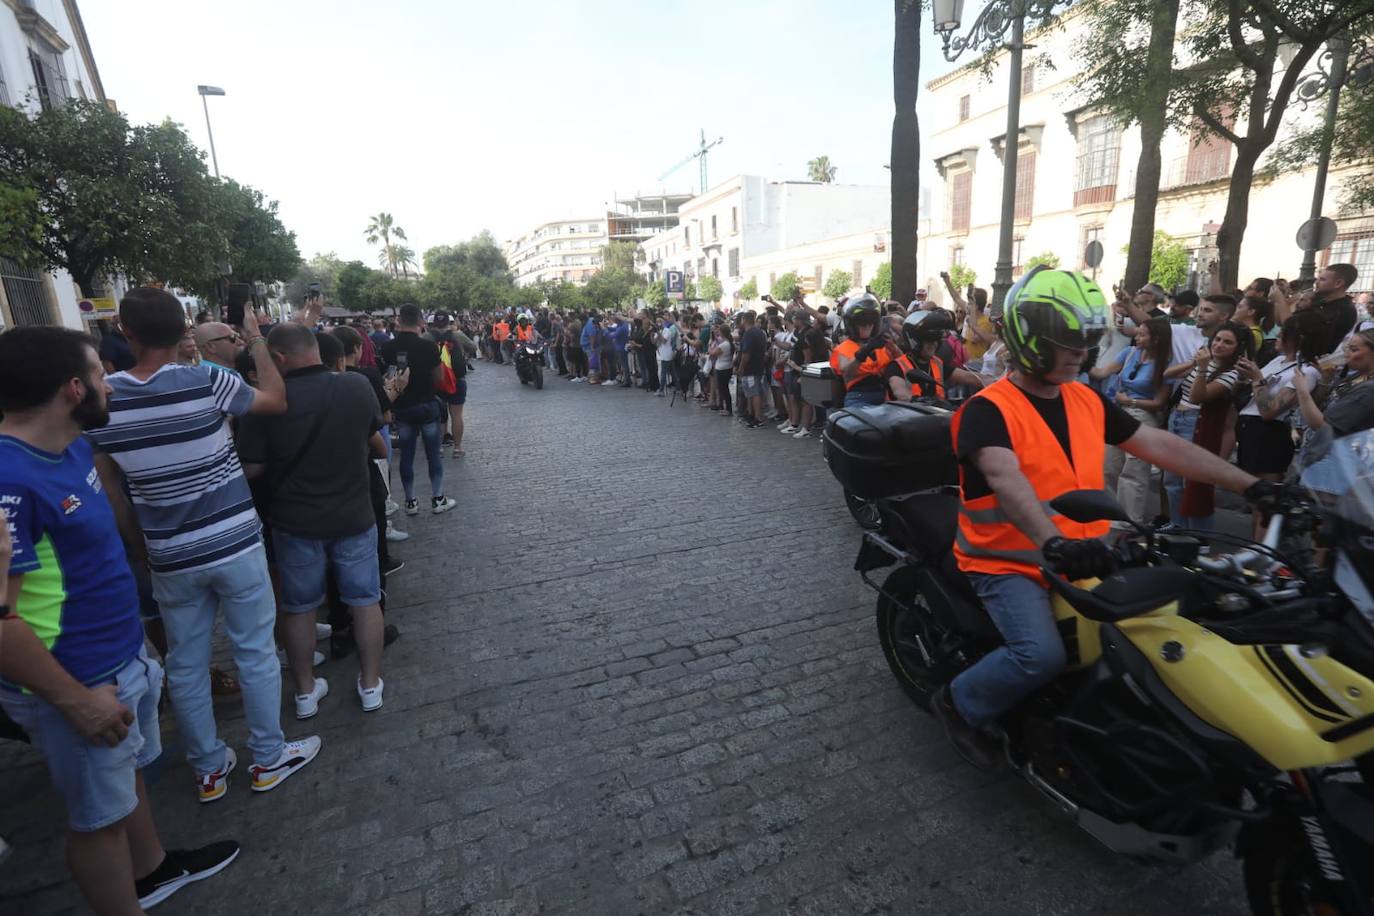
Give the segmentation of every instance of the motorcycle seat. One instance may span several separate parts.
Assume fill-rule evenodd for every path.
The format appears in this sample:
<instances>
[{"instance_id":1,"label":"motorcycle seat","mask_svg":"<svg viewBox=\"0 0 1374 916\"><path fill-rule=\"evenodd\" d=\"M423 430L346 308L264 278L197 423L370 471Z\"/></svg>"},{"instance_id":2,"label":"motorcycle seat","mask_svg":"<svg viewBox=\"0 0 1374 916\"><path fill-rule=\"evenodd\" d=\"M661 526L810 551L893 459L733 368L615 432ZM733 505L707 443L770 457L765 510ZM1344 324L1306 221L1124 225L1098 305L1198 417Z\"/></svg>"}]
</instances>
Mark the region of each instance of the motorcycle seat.
<instances>
[{"instance_id":1,"label":"motorcycle seat","mask_svg":"<svg viewBox=\"0 0 1374 916\"><path fill-rule=\"evenodd\" d=\"M959 568L952 551L947 550L940 556L935 575L940 587L927 590L929 594L934 594L944 604L953 625L964 635L975 638L993 646L1002 644L1005 640L983 606L966 574Z\"/></svg>"},{"instance_id":2,"label":"motorcycle seat","mask_svg":"<svg viewBox=\"0 0 1374 916\"><path fill-rule=\"evenodd\" d=\"M1090 591L1079 588L1046 568L1042 570L1052 589L1057 592L1085 617L1100 622L1114 622L1148 613L1188 593L1196 581L1196 574L1184 567L1133 567L1115 572Z\"/></svg>"}]
</instances>

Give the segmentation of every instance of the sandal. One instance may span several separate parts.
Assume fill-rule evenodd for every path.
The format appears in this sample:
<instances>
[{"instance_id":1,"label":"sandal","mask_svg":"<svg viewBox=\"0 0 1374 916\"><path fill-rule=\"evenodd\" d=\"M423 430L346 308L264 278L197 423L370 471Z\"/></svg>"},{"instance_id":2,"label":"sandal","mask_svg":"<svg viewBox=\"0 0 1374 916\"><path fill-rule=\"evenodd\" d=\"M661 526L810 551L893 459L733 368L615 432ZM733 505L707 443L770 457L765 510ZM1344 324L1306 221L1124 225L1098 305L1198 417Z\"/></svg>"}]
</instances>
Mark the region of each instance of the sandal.
<instances>
[{"instance_id":1,"label":"sandal","mask_svg":"<svg viewBox=\"0 0 1374 916\"><path fill-rule=\"evenodd\" d=\"M456 448L452 452L452 457L456 459L465 457L466 453L465 450Z\"/></svg>"},{"instance_id":2,"label":"sandal","mask_svg":"<svg viewBox=\"0 0 1374 916\"><path fill-rule=\"evenodd\" d=\"M241 690L239 683L235 677L217 668L211 667L210 672L211 692L213 696L224 696L238 694Z\"/></svg>"}]
</instances>

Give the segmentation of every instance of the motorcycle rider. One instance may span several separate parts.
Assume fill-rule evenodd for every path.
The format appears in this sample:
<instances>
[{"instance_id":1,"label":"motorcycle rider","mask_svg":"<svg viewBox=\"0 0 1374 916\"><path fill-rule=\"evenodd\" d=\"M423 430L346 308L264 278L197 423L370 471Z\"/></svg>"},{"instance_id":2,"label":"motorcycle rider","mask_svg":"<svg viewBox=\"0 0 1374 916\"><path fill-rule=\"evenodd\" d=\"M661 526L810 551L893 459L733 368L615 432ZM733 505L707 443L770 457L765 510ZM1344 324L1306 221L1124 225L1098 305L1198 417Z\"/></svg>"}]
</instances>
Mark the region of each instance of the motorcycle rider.
<instances>
[{"instance_id":1,"label":"motorcycle rider","mask_svg":"<svg viewBox=\"0 0 1374 916\"><path fill-rule=\"evenodd\" d=\"M1041 564L1073 580L1106 576L1114 565L1106 542L1109 522L1076 523L1051 511L1049 502L1068 490L1104 488L1105 445L1116 445L1128 453L1190 479L1244 493L1253 502L1271 496L1276 485L1260 481L1221 458L1164 430L1144 425L1096 391L1076 381L1089 351L1107 326L1107 302L1097 285L1081 273L1039 267L1024 276L1008 291L1001 332L1012 372L968 399L953 420L952 434L960 468L961 500L954 555L1005 641L938 691L933 706L952 744L968 762L991 769L1000 756L1000 740L988 727L1030 693L1051 681L1066 665L1065 649L1057 630Z\"/></svg>"},{"instance_id":2,"label":"motorcycle rider","mask_svg":"<svg viewBox=\"0 0 1374 916\"><path fill-rule=\"evenodd\" d=\"M845 390L844 407L880 406L887 398L889 373L885 371L889 363L903 355L901 350L881 326L882 309L877 299L869 293L848 300L844 306L843 318L847 337L831 350L830 367L844 381Z\"/></svg>"},{"instance_id":3,"label":"motorcycle rider","mask_svg":"<svg viewBox=\"0 0 1374 916\"><path fill-rule=\"evenodd\" d=\"M517 342L535 344L541 337L539 333L531 323L528 316L522 314L518 319L515 331Z\"/></svg>"},{"instance_id":4,"label":"motorcycle rider","mask_svg":"<svg viewBox=\"0 0 1374 916\"><path fill-rule=\"evenodd\" d=\"M937 350L955 328L954 316L948 311L938 307L932 310L917 310L905 318L902 328L906 344L906 353L895 361L897 376L891 383L899 401L923 397L945 399L947 385L966 385L975 389L983 387L981 377L962 368L946 368L944 361L937 354ZM911 374L913 368L920 373L914 379Z\"/></svg>"}]
</instances>

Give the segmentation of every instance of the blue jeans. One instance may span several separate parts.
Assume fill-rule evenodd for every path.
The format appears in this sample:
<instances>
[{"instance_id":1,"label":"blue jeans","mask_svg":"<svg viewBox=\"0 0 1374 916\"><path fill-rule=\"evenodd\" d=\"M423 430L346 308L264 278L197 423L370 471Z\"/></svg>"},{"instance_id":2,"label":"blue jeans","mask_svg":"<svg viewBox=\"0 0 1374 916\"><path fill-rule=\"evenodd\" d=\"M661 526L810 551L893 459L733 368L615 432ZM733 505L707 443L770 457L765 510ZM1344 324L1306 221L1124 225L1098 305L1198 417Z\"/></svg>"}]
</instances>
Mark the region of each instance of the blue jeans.
<instances>
[{"instance_id":1,"label":"blue jeans","mask_svg":"<svg viewBox=\"0 0 1374 916\"><path fill-rule=\"evenodd\" d=\"M995 721L1028 694L1048 683L1065 668L1066 652L1054 620L1048 589L1026 576L969 574L968 579L1006 642L952 680L951 693L955 708L971 726L980 727Z\"/></svg>"},{"instance_id":2,"label":"blue jeans","mask_svg":"<svg viewBox=\"0 0 1374 916\"><path fill-rule=\"evenodd\" d=\"M366 607L381 602L381 587L377 546L377 530L374 524L360 534L329 539L297 537L277 528L273 528L273 542L282 596L282 610L289 614L310 613L325 602L327 568L332 568L341 602L348 607Z\"/></svg>"},{"instance_id":3,"label":"blue jeans","mask_svg":"<svg viewBox=\"0 0 1374 916\"><path fill-rule=\"evenodd\" d=\"M628 387L632 385L632 381L630 357L630 351L621 349L616 351L616 357L621 373L621 385Z\"/></svg>"},{"instance_id":4,"label":"blue jeans","mask_svg":"<svg viewBox=\"0 0 1374 916\"><path fill-rule=\"evenodd\" d=\"M89 686L115 685L119 701L135 715L126 737L114 747L91 742L77 733L58 708L33 694L0 689L0 704L14 721L27 732L35 747L42 752L54 784L65 802L70 830L89 833L119 822L134 811L138 803L135 784L136 772L156 760L162 750L157 708L161 690L162 668L140 648L138 655L105 680Z\"/></svg>"},{"instance_id":5,"label":"blue jeans","mask_svg":"<svg viewBox=\"0 0 1374 916\"><path fill-rule=\"evenodd\" d=\"M845 392L844 407L848 408L870 406L881 406L885 401L886 397L885 392L878 390L852 390Z\"/></svg>"},{"instance_id":6,"label":"blue jeans","mask_svg":"<svg viewBox=\"0 0 1374 916\"><path fill-rule=\"evenodd\" d=\"M1171 521L1179 527L1197 530L1213 530L1213 517L1199 518L1182 517L1180 510L1182 495L1186 481L1180 476L1168 470L1162 470L1163 483L1168 499ZM1183 410L1176 408L1169 415L1168 430L1189 442L1192 442L1201 410Z\"/></svg>"},{"instance_id":7,"label":"blue jeans","mask_svg":"<svg viewBox=\"0 0 1374 916\"><path fill-rule=\"evenodd\" d=\"M186 739L188 761L199 776L219 770L225 762L225 744L217 735L210 688L211 638L217 609L223 609L225 628L232 644L249 734L248 747L256 764L272 765L282 753L284 739L280 724L281 674L273 637L276 608L263 547L259 546L232 559L207 568L171 573L152 573L153 594L160 605L169 648L166 660L168 683L178 727Z\"/></svg>"},{"instance_id":8,"label":"blue jeans","mask_svg":"<svg viewBox=\"0 0 1374 916\"><path fill-rule=\"evenodd\" d=\"M422 437L427 460L432 496L439 497L444 495L443 486L444 469L441 442L440 408L438 402L431 400L425 404L394 412L400 443L400 474L406 501L415 499L414 484L414 463L417 447L417 439Z\"/></svg>"}]
</instances>

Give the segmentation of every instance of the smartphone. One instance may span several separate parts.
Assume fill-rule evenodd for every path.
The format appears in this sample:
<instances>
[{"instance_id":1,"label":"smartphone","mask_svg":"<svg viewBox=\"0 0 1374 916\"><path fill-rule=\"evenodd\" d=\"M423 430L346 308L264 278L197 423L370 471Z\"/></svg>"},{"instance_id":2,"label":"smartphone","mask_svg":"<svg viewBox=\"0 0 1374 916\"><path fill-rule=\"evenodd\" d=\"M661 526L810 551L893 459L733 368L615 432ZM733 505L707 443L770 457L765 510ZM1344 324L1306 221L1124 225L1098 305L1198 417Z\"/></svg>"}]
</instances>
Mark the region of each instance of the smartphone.
<instances>
[{"instance_id":1,"label":"smartphone","mask_svg":"<svg viewBox=\"0 0 1374 916\"><path fill-rule=\"evenodd\" d=\"M402 349L396 355L396 367L399 369L408 369L408 353Z\"/></svg>"},{"instance_id":2,"label":"smartphone","mask_svg":"<svg viewBox=\"0 0 1374 916\"><path fill-rule=\"evenodd\" d=\"M231 283L228 288L227 324L236 327L241 327L243 323L245 307L253 298L255 289L252 283Z\"/></svg>"}]
</instances>

